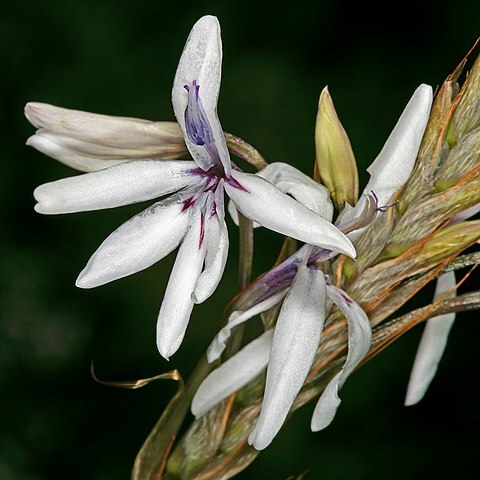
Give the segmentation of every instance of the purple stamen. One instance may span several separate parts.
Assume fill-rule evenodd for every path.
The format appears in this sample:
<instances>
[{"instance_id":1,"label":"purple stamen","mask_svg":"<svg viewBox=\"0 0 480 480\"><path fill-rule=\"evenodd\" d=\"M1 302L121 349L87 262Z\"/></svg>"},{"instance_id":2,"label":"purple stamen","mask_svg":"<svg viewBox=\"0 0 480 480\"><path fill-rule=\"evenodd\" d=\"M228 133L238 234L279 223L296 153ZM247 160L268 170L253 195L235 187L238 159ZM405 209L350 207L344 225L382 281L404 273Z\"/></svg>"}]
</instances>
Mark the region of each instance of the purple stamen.
<instances>
[{"instance_id":1,"label":"purple stamen","mask_svg":"<svg viewBox=\"0 0 480 480\"><path fill-rule=\"evenodd\" d=\"M199 86L194 79L192 86L193 86L193 90L189 85L184 85L185 90L188 92L188 100L187 107L185 111L185 127L187 136L190 141L199 146L206 146L214 144L214 138L212 129L209 121L202 104L199 94L200 84Z\"/></svg>"},{"instance_id":2,"label":"purple stamen","mask_svg":"<svg viewBox=\"0 0 480 480\"><path fill-rule=\"evenodd\" d=\"M399 202L398 200L391 204L380 206L378 204L378 198L374 191L372 190L371 189L371 193L374 198L377 207L376 210L382 213L386 212L388 209L393 207L397 205Z\"/></svg>"}]
</instances>

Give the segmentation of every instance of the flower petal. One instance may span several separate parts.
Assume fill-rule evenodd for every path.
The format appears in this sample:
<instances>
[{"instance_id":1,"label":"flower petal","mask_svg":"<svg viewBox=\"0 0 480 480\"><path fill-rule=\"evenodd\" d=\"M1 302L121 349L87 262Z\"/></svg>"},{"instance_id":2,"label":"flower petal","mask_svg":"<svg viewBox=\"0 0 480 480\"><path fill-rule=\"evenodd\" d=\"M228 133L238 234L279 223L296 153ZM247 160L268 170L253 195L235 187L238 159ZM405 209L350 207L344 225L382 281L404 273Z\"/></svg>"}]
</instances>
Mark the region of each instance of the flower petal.
<instances>
[{"instance_id":1,"label":"flower petal","mask_svg":"<svg viewBox=\"0 0 480 480\"><path fill-rule=\"evenodd\" d=\"M193 398L191 408L192 413L197 417L201 416L221 401L247 384L262 372L267 365L270 353L273 335L273 328L265 332L257 338L248 344L207 376L198 389Z\"/></svg>"},{"instance_id":2,"label":"flower petal","mask_svg":"<svg viewBox=\"0 0 480 480\"><path fill-rule=\"evenodd\" d=\"M378 206L387 205L392 196L406 183L412 172L428 120L433 99L432 87L422 84L416 90L408 103L394 128L376 159L367 170L371 175L370 179L354 209L341 216L336 223L345 222L360 214L364 207L370 192L374 191L378 199ZM363 233L364 228L353 231L348 235L350 239L355 240Z\"/></svg>"},{"instance_id":3,"label":"flower petal","mask_svg":"<svg viewBox=\"0 0 480 480\"><path fill-rule=\"evenodd\" d=\"M346 254L351 257L355 257L355 250L349 239L338 229L322 217L279 190L269 182L255 175L232 171L232 181L226 181L225 190L236 206L245 216L272 230L300 240L306 243Z\"/></svg>"},{"instance_id":4,"label":"flower petal","mask_svg":"<svg viewBox=\"0 0 480 480\"><path fill-rule=\"evenodd\" d=\"M220 330L208 348L207 353L208 362L211 363L218 359L221 355L226 347L226 343L231 334L231 330L236 326L265 311L271 308L283 299L287 293L287 290L282 290L255 305L250 309L243 311L235 311L229 316L227 324Z\"/></svg>"},{"instance_id":5,"label":"flower petal","mask_svg":"<svg viewBox=\"0 0 480 480\"><path fill-rule=\"evenodd\" d=\"M372 175L364 192L368 193L372 190L376 193L380 205L385 205L396 191L405 184L412 172L428 119L433 98L432 87L422 84L416 90L408 103L380 153L367 170Z\"/></svg>"},{"instance_id":6,"label":"flower petal","mask_svg":"<svg viewBox=\"0 0 480 480\"><path fill-rule=\"evenodd\" d=\"M160 353L166 360L177 351L183 339L194 304L191 298L194 288L203 266L205 254L205 242L201 241L203 234L203 218L200 214L200 204L192 213L191 224L179 249L168 283L160 310L157 323L157 346Z\"/></svg>"},{"instance_id":7,"label":"flower petal","mask_svg":"<svg viewBox=\"0 0 480 480\"><path fill-rule=\"evenodd\" d=\"M186 43L178 65L172 90L172 101L175 115L184 135L187 146L197 164L205 171L217 164L209 155L205 147L193 143L189 138L185 117L188 101L188 93L183 86L192 86L194 81L200 86L199 95L207 118L212 131L214 142L227 176L229 176L231 168L230 157L221 125L216 112L221 78L222 48L219 22L215 16L204 16L198 20L192 29Z\"/></svg>"},{"instance_id":8,"label":"flower petal","mask_svg":"<svg viewBox=\"0 0 480 480\"><path fill-rule=\"evenodd\" d=\"M345 292L333 286L329 285L327 288L327 294L345 315L348 325L348 352L346 361L339 373L337 373L329 383L320 397L313 414L311 424L312 431L317 431L326 428L332 421L342 400L338 396L338 391L342 387L349 376L369 351L371 340L371 329L368 317L358 304L351 299Z\"/></svg>"},{"instance_id":9,"label":"flower petal","mask_svg":"<svg viewBox=\"0 0 480 480\"><path fill-rule=\"evenodd\" d=\"M255 174L270 182L282 192L290 195L299 202L312 210L330 222L333 216L333 207L328 190L322 185L316 182L296 168L284 163L276 162L269 165ZM229 201L228 210L235 224L238 225L238 214L236 209L232 202ZM260 226L256 221L253 228Z\"/></svg>"},{"instance_id":10,"label":"flower petal","mask_svg":"<svg viewBox=\"0 0 480 480\"><path fill-rule=\"evenodd\" d=\"M41 185L34 192L34 196L38 203L35 207L37 212L47 214L59 214L110 208L142 201L162 196L198 182L199 177L190 172L195 168L194 162L184 161L155 161L134 161L117 165L107 169L71 177Z\"/></svg>"},{"instance_id":11,"label":"flower petal","mask_svg":"<svg viewBox=\"0 0 480 480\"><path fill-rule=\"evenodd\" d=\"M128 161L128 159L109 159L90 156L80 153L74 149L69 148L65 145L60 143L55 143L53 136L42 131L42 134L38 133L32 136L27 140L26 144L34 148L44 154L49 156L74 169L85 172L89 172L103 169Z\"/></svg>"},{"instance_id":12,"label":"flower petal","mask_svg":"<svg viewBox=\"0 0 480 480\"><path fill-rule=\"evenodd\" d=\"M446 345L449 333L455 319L455 312L434 317L427 321L416 355L409 382L405 402L406 407L417 403L422 399L435 375ZM455 288L456 284L454 271L441 275L438 279L433 301L437 300L447 292ZM448 298L454 298L456 294L454 290Z\"/></svg>"},{"instance_id":13,"label":"flower petal","mask_svg":"<svg viewBox=\"0 0 480 480\"><path fill-rule=\"evenodd\" d=\"M325 219L331 222L333 215L333 206L328 189L294 167L285 163L277 162L269 165L256 174L265 179L271 183L284 193L289 194L299 202L315 212Z\"/></svg>"},{"instance_id":14,"label":"flower petal","mask_svg":"<svg viewBox=\"0 0 480 480\"><path fill-rule=\"evenodd\" d=\"M149 267L167 255L176 248L184 236L188 226L189 218L188 213L182 211L183 204L177 199L171 197L155 204L127 221L111 234L100 246L90 259L78 278L76 284L79 288L93 288L138 272Z\"/></svg>"},{"instance_id":15,"label":"flower petal","mask_svg":"<svg viewBox=\"0 0 480 480\"><path fill-rule=\"evenodd\" d=\"M324 276L321 271L300 265L289 293L284 302L276 325L274 335L267 372L265 392L261 412L253 431L250 435L248 441L256 450L262 450L268 446L281 428L297 395L301 388L313 362L319 343L325 317L326 286Z\"/></svg>"},{"instance_id":16,"label":"flower petal","mask_svg":"<svg viewBox=\"0 0 480 480\"><path fill-rule=\"evenodd\" d=\"M206 245L205 266L196 283L192 298L195 304L201 303L211 296L217 287L223 274L227 260L229 244L228 233L224 218L220 219L216 214L206 221Z\"/></svg>"},{"instance_id":17,"label":"flower petal","mask_svg":"<svg viewBox=\"0 0 480 480\"><path fill-rule=\"evenodd\" d=\"M25 113L28 120L40 130L28 140L28 144L66 164L83 171L90 171L109 167L113 162L118 163L133 159L170 159L177 158L187 152L181 130L175 122L154 122L140 119L102 115L62 108L47 104L33 102L26 104Z\"/></svg>"}]
</instances>

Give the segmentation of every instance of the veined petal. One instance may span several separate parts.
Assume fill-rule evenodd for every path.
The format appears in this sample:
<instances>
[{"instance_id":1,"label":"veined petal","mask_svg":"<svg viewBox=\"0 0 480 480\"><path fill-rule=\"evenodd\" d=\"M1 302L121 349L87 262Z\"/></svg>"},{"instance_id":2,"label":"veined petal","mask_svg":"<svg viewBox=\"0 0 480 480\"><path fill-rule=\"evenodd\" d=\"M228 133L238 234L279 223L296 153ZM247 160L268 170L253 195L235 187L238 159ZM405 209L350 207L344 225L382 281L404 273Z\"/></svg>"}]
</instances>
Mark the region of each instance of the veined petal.
<instances>
[{"instance_id":1,"label":"veined petal","mask_svg":"<svg viewBox=\"0 0 480 480\"><path fill-rule=\"evenodd\" d=\"M245 216L272 230L297 239L309 244L325 248L334 251L344 253L351 257L355 257L356 252L350 241L344 234L329 222L275 187L269 182L255 175L232 171L232 177L234 181L226 181L225 190L236 206Z\"/></svg>"},{"instance_id":2,"label":"veined petal","mask_svg":"<svg viewBox=\"0 0 480 480\"><path fill-rule=\"evenodd\" d=\"M218 333L208 348L207 353L208 362L211 363L218 359L221 355L226 347L226 343L231 334L231 330L236 326L265 311L271 308L283 299L287 293L287 289L278 292L245 311L235 311L230 315L227 323Z\"/></svg>"},{"instance_id":3,"label":"veined petal","mask_svg":"<svg viewBox=\"0 0 480 480\"><path fill-rule=\"evenodd\" d=\"M231 168L230 157L221 125L217 113L217 105L220 87L221 77L222 47L219 22L215 16L204 16L198 20L192 29L186 43L178 65L172 90L172 101L175 115L184 135L187 146L198 165L205 171L216 165L206 148L191 141L185 119L185 114L188 103L188 93L184 87L192 88L195 83L199 88L198 93L213 136L214 145L218 151L219 157L228 178Z\"/></svg>"},{"instance_id":4,"label":"veined petal","mask_svg":"<svg viewBox=\"0 0 480 480\"><path fill-rule=\"evenodd\" d=\"M289 293L283 304L275 329L267 372L265 392L261 412L253 431L250 435L248 441L256 450L262 450L268 446L281 428L296 397L304 382L313 362L319 343L325 317L326 286L324 276L321 271L300 265Z\"/></svg>"},{"instance_id":5,"label":"veined petal","mask_svg":"<svg viewBox=\"0 0 480 480\"><path fill-rule=\"evenodd\" d=\"M449 333L455 319L455 312L434 317L427 321L416 355L409 382L405 402L406 407L417 403L422 399L435 375L446 345ZM438 279L433 301L437 300L450 290L454 289L456 284L455 273L452 271L441 275ZM452 298L456 296L456 292L454 290L448 298Z\"/></svg>"},{"instance_id":6,"label":"veined petal","mask_svg":"<svg viewBox=\"0 0 480 480\"><path fill-rule=\"evenodd\" d=\"M227 227L223 218L221 220L216 213L215 215L206 220L206 243L205 266L196 283L192 298L195 304L201 303L211 296L217 287L220 281L224 271L228 254L229 243Z\"/></svg>"},{"instance_id":7,"label":"veined petal","mask_svg":"<svg viewBox=\"0 0 480 480\"><path fill-rule=\"evenodd\" d=\"M25 115L30 122L39 129L35 135L29 139L28 144L66 164L83 171L91 171L112 166L109 162L102 166L102 160L121 162L133 158L174 159L186 153L182 132L176 122L155 122L133 118L102 115L57 107L49 104L30 102L25 106ZM67 154L73 154L77 158L72 162ZM37 135L46 138L38 140Z\"/></svg>"},{"instance_id":8,"label":"veined petal","mask_svg":"<svg viewBox=\"0 0 480 480\"><path fill-rule=\"evenodd\" d=\"M120 164L107 169L67 178L41 185L35 189L34 196L38 203L35 207L37 212L47 214L56 214L95 210L120 206L138 202L162 196L198 182L198 177L190 172L195 168L194 162L186 161L133 161Z\"/></svg>"},{"instance_id":9,"label":"veined petal","mask_svg":"<svg viewBox=\"0 0 480 480\"><path fill-rule=\"evenodd\" d=\"M177 351L183 339L194 304L191 298L194 288L203 266L205 254L205 244L202 240L203 234L203 217L200 211L202 206L198 205L192 213L191 224L179 249L168 283L160 310L157 323L157 346L160 353L166 360Z\"/></svg>"},{"instance_id":10,"label":"veined petal","mask_svg":"<svg viewBox=\"0 0 480 480\"><path fill-rule=\"evenodd\" d=\"M100 246L90 259L78 278L76 284L79 288L93 288L138 272L149 267L166 256L177 247L185 234L189 220L189 214L183 211L183 206L179 198L169 198L157 203L127 221L111 234Z\"/></svg>"},{"instance_id":11,"label":"veined petal","mask_svg":"<svg viewBox=\"0 0 480 480\"><path fill-rule=\"evenodd\" d=\"M208 375L197 390L192 401L191 410L193 414L197 417L201 416L221 401L247 384L262 372L265 368L268 362L273 335L272 329L265 332L257 338L248 344L233 356Z\"/></svg>"},{"instance_id":12,"label":"veined petal","mask_svg":"<svg viewBox=\"0 0 480 480\"><path fill-rule=\"evenodd\" d=\"M348 328L348 352L346 361L339 373L335 375L329 383L320 397L313 414L311 424L312 431L317 431L326 428L332 421L342 400L338 396L338 392L342 387L349 376L369 351L371 340L371 329L369 320L367 316L360 306L343 291L333 286L329 285L327 288L327 295L340 309L344 314L347 320Z\"/></svg>"}]
</instances>

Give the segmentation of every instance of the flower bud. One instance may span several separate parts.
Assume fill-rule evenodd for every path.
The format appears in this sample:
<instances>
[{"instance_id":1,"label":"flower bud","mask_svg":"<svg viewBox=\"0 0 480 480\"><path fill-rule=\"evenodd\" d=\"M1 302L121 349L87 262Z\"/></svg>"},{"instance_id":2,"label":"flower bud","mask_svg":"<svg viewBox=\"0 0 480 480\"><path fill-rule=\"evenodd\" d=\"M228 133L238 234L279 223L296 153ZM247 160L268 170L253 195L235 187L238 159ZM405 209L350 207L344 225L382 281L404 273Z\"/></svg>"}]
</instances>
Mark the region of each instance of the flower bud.
<instances>
[{"instance_id":1,"label":"flower bud","mask_svg":"<svg viewBox=\"0 0 480 480\"><path fill-rule=\"evenodd\" d=\"M337 115L327 87L325 87L320 96L317 115L315 133L316 162L319 175L325 186L329 189L333 201L338 211L342 211L346 202L353 206L357 201L359 192L358 177L356 162L349 139Z\"/></svg>"}]
</instances>

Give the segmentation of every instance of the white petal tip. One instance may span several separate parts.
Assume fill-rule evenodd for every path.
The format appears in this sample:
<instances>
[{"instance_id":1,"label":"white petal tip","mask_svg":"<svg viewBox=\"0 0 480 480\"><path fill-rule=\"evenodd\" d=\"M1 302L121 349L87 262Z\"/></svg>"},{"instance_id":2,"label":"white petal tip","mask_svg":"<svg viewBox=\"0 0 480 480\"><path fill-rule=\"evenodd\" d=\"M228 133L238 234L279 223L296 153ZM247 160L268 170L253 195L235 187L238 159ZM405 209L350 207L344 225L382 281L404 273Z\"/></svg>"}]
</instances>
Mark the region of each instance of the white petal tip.
<instances>
[{"instance_id":1,"label":"white petal tip","mask_svg":"<svg viewBox=\"0 0 480 480\"><path fill-rule=\"evenodd\" d=\"M263 438L257 434L255 430L252 432L248 438L248 444L254 448L258 451L264 450L265 448L269 446L272 440Z\"/></svg>"}]
</instances>

